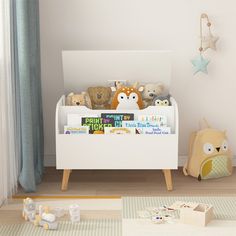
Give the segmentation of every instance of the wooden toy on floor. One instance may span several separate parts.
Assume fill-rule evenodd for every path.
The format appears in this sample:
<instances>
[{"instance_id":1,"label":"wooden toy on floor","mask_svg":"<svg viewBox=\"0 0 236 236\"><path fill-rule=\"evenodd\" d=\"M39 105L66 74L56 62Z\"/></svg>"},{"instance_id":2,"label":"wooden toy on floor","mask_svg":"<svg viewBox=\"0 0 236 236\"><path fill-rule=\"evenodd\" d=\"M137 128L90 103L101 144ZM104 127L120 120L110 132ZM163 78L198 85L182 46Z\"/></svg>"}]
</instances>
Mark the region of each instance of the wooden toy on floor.
<instances>
[{"instance_id":1,"label":"wooden toy on floor","mask_svg":"<svg viewBox=\"0 0 236 236\"><path fill-rule=\"evenodd\" d=\"M35 225L36 226L40 226L47 230L50 229L57 229L58 227L58 222L56 221L56 217L54 214L50 213L49 214L49 209L48 207L44 207L40 205L38 210L38 214L37 215L36 204L31 198L27 198L23 200L23 210L22 214L23 218L27 221L29 221Z\"/></svg>"},{"instance_id":2,"label":"wooden toy on floor","mask_svg":"<svg viewBox=\"0 0 236 236\"><path fill-rule=\"evenodd\" d=\"M70 218L73 223L81 221L80 220L80 208L78 204L73 204L75 205L71 205L70 204L69 209Z\"/></svg>"},{"instance_id":3,"label":"wooden toy on floor","mask_svg":"<svg viewBox=\"0 0 236 236\"><path fill-rule=\"evenodd\" d=\"M56 207L52 209L52 213L58 218L65 216L66 212L66 210L64 208L60 207Z\"/></svg>"},{"instance_id":4,"label":"wooden toy on floor","mask_svg":"<svg viewBox=\"0 0 236 236\"><path fill-rule=\"evenodd\" d=\"M35 216L34 225L37 226L43 227L46 230L56 230L58 227L58 222L56 220L56 216L53 214L49 212L49 207L44 207L40 205L39 208L39 214Z\"/></svg>"},{"instance_id":5,"label":"wooden toy on floor","mask_svg":"<svg viewBox=\"0 0 236 236\"><path fill-rule=\"evenodd\" d=\"M155 208L151 207L145 208L147 209L143 211L139 211L138 214L139 217L145 219L151 219L152 222L156 224L168 223L172 223L175 222L175 215L173 214L176 210L172 208L164 206L160 207Z\"/></svg>"},{"instance_id":6,"label":"wooden toy on floor","mask_svg":"<svg viewBox=\"0 0 236 236\"><path fill-rule=\"evenodd\" d=\"M23 200L23 209L22 214L23 218L27 221L33 222L35 218L36 212L36 204L31 198L27 198Z\"/></svg>"},{"instance_id":7,"label":"wooden toy on floor","mask_svg":"<svg viewBox=\"0 0 236 236\"><path fill-rule=\"evenodd\" d=\"M180 223L189 224L199 226L206 226L210 221L214 219L214 215L213 206L211 205L206 204L202 203L186 202L175 202L171 207L176 209L179 210L180 214Z\"/></svg>"},{"instance_id":8,"label":"wooden toy on floor","mask_svg":"<svg viewBox=\"0 0 236 236\"><path fill-rule=\"evenodd\" d=\"M164 218L161 216L157 215L152 217L152 222L156 224L160 224L164 222Z\"/></svg>"}]
</instances>

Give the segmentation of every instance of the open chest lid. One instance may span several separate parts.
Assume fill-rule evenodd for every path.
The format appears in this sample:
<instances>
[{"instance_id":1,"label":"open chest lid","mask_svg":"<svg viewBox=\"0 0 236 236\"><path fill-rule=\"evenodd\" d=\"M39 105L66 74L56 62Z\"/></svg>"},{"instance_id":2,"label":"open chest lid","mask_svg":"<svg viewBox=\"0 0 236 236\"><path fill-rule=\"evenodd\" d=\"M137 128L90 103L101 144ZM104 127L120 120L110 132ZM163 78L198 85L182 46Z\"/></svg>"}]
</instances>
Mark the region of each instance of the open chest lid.
<instances>
[{"instance_id":1,"label":"open chest lid","mask_svg":"<svg viewBox=\"0 0 236 236\"><path fill-rule=\"evenodd\" d=\"M171 59L172 55L171 51L164 51L148 50L142 51L110 50L96 50L92 51L80 50L74 50L70 51L62 51L62 58L65 93L74 92L79 92L87 90L88 87L99 86L110 86L109 81L116 80L124 80L130 83L139 82L140 84L162 82L168 87L170 87L171 79Z\"/></svg>"}]
</instances>

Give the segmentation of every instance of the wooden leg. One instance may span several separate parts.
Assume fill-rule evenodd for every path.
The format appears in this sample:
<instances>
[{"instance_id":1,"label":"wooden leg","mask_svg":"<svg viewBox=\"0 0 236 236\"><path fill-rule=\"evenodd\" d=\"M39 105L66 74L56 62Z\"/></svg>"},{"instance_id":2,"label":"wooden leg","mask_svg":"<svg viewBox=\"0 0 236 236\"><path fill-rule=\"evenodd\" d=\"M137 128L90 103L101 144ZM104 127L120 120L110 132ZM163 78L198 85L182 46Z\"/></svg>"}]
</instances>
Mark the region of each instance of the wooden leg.
<instances>
[{"instance_id":1,"label":"wooden leg","mask_svg":"<svg viewBox=\"0 0 236 236\"><path fill-rule=\"evenodd\" d=\"M66 191L68 187L68 183L71 171L72 170L66 169L63 171L63 176L61 189L62 191Z\"/></svg>"},{"instance_id":2,"label":"wooden leg","mask_svg":"<svg viewBox=\"0 0 236 236\"><path fill-rule=\"evenodd\" d=\"M173 190L173 186L172 179L171 170L167 169L169 170L163 170L164 175L167 189L169 191Z\"/></svg>"}]
</instances>

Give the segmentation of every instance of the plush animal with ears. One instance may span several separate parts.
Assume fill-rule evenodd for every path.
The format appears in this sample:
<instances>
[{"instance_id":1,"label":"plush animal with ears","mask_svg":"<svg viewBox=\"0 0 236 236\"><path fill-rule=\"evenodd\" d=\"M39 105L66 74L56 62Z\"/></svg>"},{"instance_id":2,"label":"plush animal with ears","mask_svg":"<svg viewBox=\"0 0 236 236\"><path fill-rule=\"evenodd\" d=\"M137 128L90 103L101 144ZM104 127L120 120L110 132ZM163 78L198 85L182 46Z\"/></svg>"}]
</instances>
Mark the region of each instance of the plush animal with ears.
<instances>
[{"instance_id":1,"label":"plush animal with ears","mask_svg":"<svg viewBox=\"0 0 236 236\"><path fill-rule=\"evenodd\" d=\"M66 100L66 105L71 106L85 106L91 109L92 107L91 101L89 96L87 92L83 92L79 94L70 93L67 97Z\"/></svg>"},{"instance_id":2,"label":"plush animal with ears","mask_svg":"<svg viewBox=\"0 0 236 236\"><path fill-rule=\"evenodd\" d=\"M156 96L153 101L152 105L155 106L171 106L171 100L170 102L171 95L169 94L167 95Z\"/></svg>"},{"instance_id":3,"label":"plush animal with ears","mask_svg":"<svg viewBox=\"0 0 236 236\"><path fill-rule=\"evenodd\" d=\"M92 104L93 109L110 109L110 101L112 93L112 91L110 87L89 87L88 89L88 93L90 97Z\"/></svg>"},{"instance_id":4,"label":"plush animal with ears","mask_svg":"<svg viewBox=\"0 0 236 236\"><path fill-rule=\"evenodd\" d=\"M118 89L116 91L112 100L111 107L111 109L122 110L130 110L143 109L144 106L141 93L139 92L137 88L136 89L137 84L134 85L130 87L121 87Z\"/></svg>"},{"instance_id":5,"label":"plush animal with ears","mask_svg":"<svg viewBox=\"0 0 236 236\"><path fill-rule=\"evenodd\" d=\"M155 97L160 95L164 93L165 89L165 86L163 84L159 83L150 83L140 87L139 90L142 94L143 102L144 102L144 106L145 108L152 105L153 101L153 100Z\"/></svg>"}]
</instances>

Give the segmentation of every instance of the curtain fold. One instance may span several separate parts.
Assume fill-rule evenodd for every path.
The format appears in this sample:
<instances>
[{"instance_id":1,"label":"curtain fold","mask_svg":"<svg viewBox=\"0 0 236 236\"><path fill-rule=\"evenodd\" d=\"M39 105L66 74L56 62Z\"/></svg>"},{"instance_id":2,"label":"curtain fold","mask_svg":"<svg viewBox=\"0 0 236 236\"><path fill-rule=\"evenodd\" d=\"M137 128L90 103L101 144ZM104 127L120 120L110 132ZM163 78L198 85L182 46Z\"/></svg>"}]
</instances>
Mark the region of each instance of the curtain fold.
<instances>
[{"instance_id":1,"label":"curtain fold","mask_svg":"<svg viewBox=\"0 0 236 236\"><path fill-rule=\"evenodd\" d=\"M43 141L43 122L42 105L41 86L40 63L39 20L39 5L38 0L12 0L12 42L14 65L14 73L16 92L16 96L18 141L20 156L20 167L19 182L20 184L26 192L36 191L36 184L40 183L43 175L43 156L44 152Z\"/></svg>"},{"instance_id":2,"label":"curtain fold","mask_svg":"<svg viewBox=\"0 0 236 236\"><path fill-rule=\"evenodd\" d=\"M12 63L10 38L11 34L10 19L10 0L0 0L0 205L7 201L8 197L10 197L16 192L17 188L17 181L19 170L19 161L18 154L16 146L16 131L15 108L15 94L14 79L12 75Z\"/></svg>"}]
</instances>

